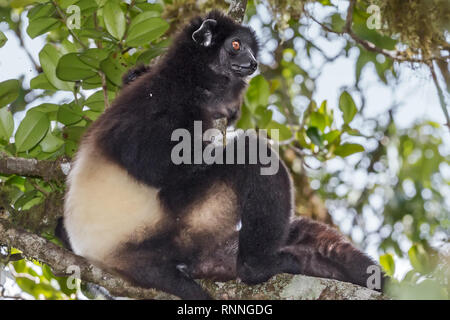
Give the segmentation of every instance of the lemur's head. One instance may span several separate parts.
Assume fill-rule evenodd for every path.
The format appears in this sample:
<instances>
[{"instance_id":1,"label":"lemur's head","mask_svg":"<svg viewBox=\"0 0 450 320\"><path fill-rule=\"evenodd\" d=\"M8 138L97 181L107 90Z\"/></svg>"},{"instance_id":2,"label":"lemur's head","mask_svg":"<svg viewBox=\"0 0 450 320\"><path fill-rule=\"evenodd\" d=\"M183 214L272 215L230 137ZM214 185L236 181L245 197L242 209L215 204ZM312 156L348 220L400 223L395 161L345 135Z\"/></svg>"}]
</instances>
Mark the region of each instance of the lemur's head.
<instances>
[{"instance_id":1,"label":"lemur's head","mask_svg":"<svg viewBox=\"0 0 450 320\"><path fill-rule=\"evenodd\" d=\"M241 78L249 76L255 72L258 64L256 58L258 51L258 42L253 30L247 27L237 24L231 19L216 11L211 11L206 18L201 21L201 25L192 32L192 40L199 46L215 51L214 60L210 62L210 66L215 72L226 75L230 75Z\"/></svg>"}]
</instances>

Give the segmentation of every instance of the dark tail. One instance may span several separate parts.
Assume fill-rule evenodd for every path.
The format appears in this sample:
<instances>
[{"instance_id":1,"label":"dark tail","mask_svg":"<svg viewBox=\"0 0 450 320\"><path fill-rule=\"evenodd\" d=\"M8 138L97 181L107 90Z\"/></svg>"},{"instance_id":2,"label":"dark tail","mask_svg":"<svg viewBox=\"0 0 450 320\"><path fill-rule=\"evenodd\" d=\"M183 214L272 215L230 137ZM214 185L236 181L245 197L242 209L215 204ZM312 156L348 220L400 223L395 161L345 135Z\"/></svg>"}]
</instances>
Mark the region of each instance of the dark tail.
<instances>
[{"instance_id":1,"label":"dark tail","mask_svg":"<svg viewBox=\"0 0 450 320\"><path fill-rule=\"evenodd\" d=\"M368 287L371 282L374 267L378 268L380 278L375 282L381 286L372 289L382 292L387 277L381 270L380 266L369 257L355 247L351 242L347 240L336 230L324 224L305 218L295 220L291 223L289 236L287 241L287 245L283 248L283 252L288 252L298 259L298 269L296 273L319 277L330 278L353 283L362 286Z\"/></svg>"}]
</instances>

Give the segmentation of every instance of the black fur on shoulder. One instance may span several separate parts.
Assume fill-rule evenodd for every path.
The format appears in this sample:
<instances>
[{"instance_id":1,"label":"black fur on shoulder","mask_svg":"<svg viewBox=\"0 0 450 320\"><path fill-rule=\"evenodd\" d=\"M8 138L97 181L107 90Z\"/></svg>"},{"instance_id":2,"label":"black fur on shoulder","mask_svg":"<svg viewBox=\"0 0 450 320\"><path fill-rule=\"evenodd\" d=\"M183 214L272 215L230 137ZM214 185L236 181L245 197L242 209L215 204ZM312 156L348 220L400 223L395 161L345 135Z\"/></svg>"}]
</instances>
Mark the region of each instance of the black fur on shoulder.
<instances>
[{"instance_id":1,"label":"black fur on shoulder","mask_svg":"<svg viewBox=\"0 0 450 320\"><path fill-rule=\"evenodd\" d=\"M123 86L127 85L135 80L139 77L148 72L151 70L150 66L144 65L140 65L138 66L133 68L129 70L128 71L128 72L123 75L122 80L122 86Z\"/></svg>"}]
</instances>

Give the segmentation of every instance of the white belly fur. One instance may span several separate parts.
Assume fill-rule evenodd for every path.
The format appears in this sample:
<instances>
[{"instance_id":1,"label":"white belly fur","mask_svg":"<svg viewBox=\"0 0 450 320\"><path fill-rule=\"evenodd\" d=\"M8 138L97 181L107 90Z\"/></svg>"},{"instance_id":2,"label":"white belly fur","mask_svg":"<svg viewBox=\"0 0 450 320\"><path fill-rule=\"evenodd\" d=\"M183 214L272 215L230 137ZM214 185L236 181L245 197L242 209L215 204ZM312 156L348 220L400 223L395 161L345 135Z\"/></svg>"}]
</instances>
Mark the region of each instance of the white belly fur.
<instances>
[{"instance_id":1,"label":"white belly fur","mask_svg":"<svg viewBox=\"0 0 450 320\"><path fill-rule=\"evenodd\" d=\"M159 190L139 183L122 168L104 158L95 151L95 147L88 143L81 146L68 178L68 190L65 201L65 226L74 252L91 260L104 261L112 251L125 242L130 241L138 242L143 240L162 219L164 214L157 196Z\"/></svg>"}]
</instances>

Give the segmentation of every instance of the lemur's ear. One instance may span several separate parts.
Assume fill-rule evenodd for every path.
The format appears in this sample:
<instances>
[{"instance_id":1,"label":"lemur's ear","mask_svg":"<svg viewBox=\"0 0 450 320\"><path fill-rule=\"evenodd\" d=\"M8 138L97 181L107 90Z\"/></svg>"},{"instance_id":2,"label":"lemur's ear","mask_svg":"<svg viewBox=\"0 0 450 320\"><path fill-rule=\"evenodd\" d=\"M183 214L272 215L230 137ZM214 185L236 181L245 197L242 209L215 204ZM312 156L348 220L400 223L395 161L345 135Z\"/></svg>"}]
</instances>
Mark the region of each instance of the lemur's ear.
<instances>
[{"instance_id":1,"label":"lemur's ear","mask_svg":"<svg viewBox=\"0 0 450 320\"><path fill-rule=\"evenodd\" d=\"M199 29L196 30L192 35L192 39L197 43L203 46L207 47L211 45L212 43L212 30L217 23L217 21L213 19L206 19L202 24Z\"/></svg>"}]
</instances>

